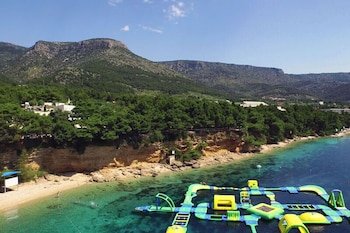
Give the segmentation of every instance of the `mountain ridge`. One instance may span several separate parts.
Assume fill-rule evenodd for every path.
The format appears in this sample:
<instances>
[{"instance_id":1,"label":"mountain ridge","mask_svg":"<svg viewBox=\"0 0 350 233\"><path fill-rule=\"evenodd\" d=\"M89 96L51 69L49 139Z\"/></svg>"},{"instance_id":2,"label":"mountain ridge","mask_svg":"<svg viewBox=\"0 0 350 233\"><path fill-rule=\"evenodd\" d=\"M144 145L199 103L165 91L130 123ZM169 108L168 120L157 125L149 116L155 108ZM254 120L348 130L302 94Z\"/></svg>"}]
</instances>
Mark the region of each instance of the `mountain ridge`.
<instances>
[{"instance_id":1,"label":"mountain ridge","mask_svg":"<svg viewBox=\"0 0 350 233\"><path fill-rule=\"evenodd\" d=\"M189 77L197 82L205 84L217 90L221 88L226 94L244 98L249 98L253 97L264 98L284 97L296 99L325 99L341 101L350 101L350 94L344 90L343 85L350 87L350 73L342 72L336 73L292 74L285 73L282 69L270 67L262 67L247 65L240 65L217 62L211 62L187 60L176 60L174 61L166 61L161 63L166 65L170 68ZM343 90L338 93L337 90Z\"/></svg>"},{"instance_id":2,"label":"mountain ridge","mask_svg":"<svg viewBox=\"0 0 350 233\"><path fill-rule=\"evenodd\" d=\"M178 73L160 64L150 61L135 54L128 49L126 45L119 41L113 39L103 38L99 38L73 42L57 42L39 41L29 48L25 48L21 47L21 52L17 54L7 54L9 44L2 46L7 49L0 50L0 58L2 55L9 58L1 60L0 70L0 74L18 83L36 82L50 84L75 85L97 89L105 91L120 92L131 92L139 90L158 90L166 92L176 92L175 87L179 85L180 92L195 91L205 92L205 90L200 90L192 81ZM162 82L168 85L161 85Z\"/></svg>"},{"instance_id":3,"label":"mountain ridge","mask_svg":"<svg viewBox=\"0 0 350 233\"><path fill-rule=\"evenodd\" d=\"M139 67L147 69L142 65L146 62L150 64L157 65L153 62L136 55L129 50L126 45L119 41L106 38L98 38L96 39L90 39L77 42L59 42L39 41L29 48L22 47L20 57L15 57L19 61L14 61L14 59L8 59L12 64L14 66L30 66L35 64L39 66L43 64L52 66L46 68L50 70L55 70L54 62L59 63L58 68L66 66L65 62L69 62L71 65L76 63L81 64L92 58L88 56L96 56L93 58L99 58L107 60L112 56L115 60L111 59L109 62L113 62L118 65L122 65L127 59L132 65L132 60L137 60ZM1 70L11 76L12 72L11 68L17 69L14 67L8 67L7 71ZM168 74L173 72L163 67L163 71ZM119 62L117 58L123 58L119 60ZM147 68L155 68L151 66ZM23 67L24 70L27 67ZM43 74L47 74L44 71ZM40 77L40 74L36 75Z\"/></svg>"},{"instance_id":4,"label":"mountain ridge","mask_svg":"<svg viewBox=\"0 0 350 233\"><path fill-rule=\"evenodd\" d=\"M0 41L0 75L19 83L33 82L40 82L50 84L75 85L87 86L93 88L100 87L104 90L131 91L146 90L163 91L171 93L176 92L178 88L183 92L195 92L216 93L231 98L269 98L312 99L325 99L341 101L350 101L350 95L344 87L350 87L350 73L343 72L333 73L289 74L278 68L231 64L219 62L213 62L186 60L181 60L158 62L148 60L130 51L123 42L108 38L95 38L74 42L62 42L38 41L32 46L28 48Z\"/></svg>"}]
</instances>

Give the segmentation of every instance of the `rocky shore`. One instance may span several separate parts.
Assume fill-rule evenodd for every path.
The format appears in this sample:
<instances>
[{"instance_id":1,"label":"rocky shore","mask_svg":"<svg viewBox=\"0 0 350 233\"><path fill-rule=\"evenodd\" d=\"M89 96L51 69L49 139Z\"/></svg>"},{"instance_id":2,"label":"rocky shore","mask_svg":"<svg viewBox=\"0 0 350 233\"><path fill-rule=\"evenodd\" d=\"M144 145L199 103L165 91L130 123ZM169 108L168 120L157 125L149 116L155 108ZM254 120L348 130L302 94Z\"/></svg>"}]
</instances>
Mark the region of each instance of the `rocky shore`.
<instances>
[{"instance_id":1,"label":"rocky shore","mask_svg":"<svg viewBox=\"0 0 350 233\"><path fill-rule=\"evenodd\" d=\"M90 173L91 177L91 181L98 182L123 181L122 180L137 178L142 177L155 177L162 173L179 172L190 169L197 169L203 167L213 166L232 162L253 157L256 154L250 153L233 153L226 150L220 150L214 153L208 153L201 157L201 159L182 162L180 161L176 161L171 165L167 164L157 163L137 162L130 165L131 166L116 168L106 168Z\"/></svg>"},{"instance_id":2,"label":"rocky shore","mask_svg":"<svg viewBox=\"0 0 350 233\"><path fill-rule=\"evenodd\" d=\"M190 169L195 169L223 164L250 158L263 154L269 153L276 149L285 148L293 143L316 139L316 136L309 136L305 137L297 137L280 142L276 144L270 144L261 146L261 149L259 153L234 153L224 149L212 152L205 151L203 156L199 159L185 162L175 161L172 165L159 163L155 163L139 162L133 163L129 166L116 168L106 168L90 173L91 178L90 180L94 182L102 182L119 181L144 177L155 177L160 174L172 172L179 172ZM342 137L350 134L350 129L345 129L334 135L331 137Z\"/></svg>"}]
</instances>

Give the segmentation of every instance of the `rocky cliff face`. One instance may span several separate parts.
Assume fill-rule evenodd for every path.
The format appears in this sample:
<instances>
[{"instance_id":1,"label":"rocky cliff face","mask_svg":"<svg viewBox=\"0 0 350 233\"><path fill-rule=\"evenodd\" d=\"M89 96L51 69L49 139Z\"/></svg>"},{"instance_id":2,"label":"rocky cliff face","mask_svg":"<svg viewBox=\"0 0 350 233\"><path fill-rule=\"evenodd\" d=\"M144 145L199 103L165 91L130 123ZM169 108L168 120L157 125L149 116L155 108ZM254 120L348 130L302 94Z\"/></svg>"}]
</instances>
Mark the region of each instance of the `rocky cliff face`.
<instances>
[{"instance_id":1,"label":"rocky cliff face","mask_svg":"<svg viewBox=\"0 0 350 233\"><path fill-rule=\"evenodd\" d=\"M26 55L29 56L33 54L38 54L46 57L50 59L56 56L61 56L59 55L72 52L84 54L95 52L98 50L105 50L114 48L129 49L122 42L111 39L89 39L91 40L86 40L78 42L56 42L40 41L36 42L34 46L28 49Z\"/></svg>"},{"instance_id":2,"label":"rocky cliff face","mask_svg":"<svg viewBox=\"0 0 350 233\"><path fill-rule=\"evenodd\" d=\"M203 82L210 84L215 84L220 80L237 84L250 83L268 83L275 84L284 82L285 76L283 70L275 68L259 67L247 65L241 65L221 63L215 62L193 61L183 61L175 61L163 62L163 64L198 81Z\"/></svg>"},{"instance_id":3,"label":"rocky cliff face","mask_svg":"<svg viewBox=\"0 0 350 233\"><path fill-rule=\"evenodd\" d=\"M56 148L40 148L32 149L29 155L28 163L33 167L41 169L50 173L83 172L89 172L99 170L106 167L119 167L128 166L136 162L143 162L156 163L165 162L167 148L176 147L180 150L186 150L190 141L194 147L200 142L205 141L208 145L204 150L210 154L212 154L223 149L233 152L239 152L241 145L240 136L233 132L220 132L214 133L196 132L190 132L189 137L185 140L164 144L159 143L135 149L129 146L123 146L119 148L111 146L86 146L84 153L78 153L75 149L69 148L60 149ZM13 149L0 152L0 171L5 166L12 168L14 167L19 158L17 151Z\"/></svg>"},{"instance_id":4,"label":"rocky cliff face","mask_svg":"<svg viewBox=\"0 0 350 233\"><path fill-rule=\"evenodd\" d=\"M40 168L51 173L80 172L89 172L98 170L108 166L119 167L131 165L132 163L141 161L157 163L164 159L164 155L156 144L151 146L138 149L134 149L130 147L123 147L118 149L111 146L88 146L82 154L73 149L59 149L51 148L36 150L30 155L30 160L40 166Z\"/></svg>"}]
</instances>

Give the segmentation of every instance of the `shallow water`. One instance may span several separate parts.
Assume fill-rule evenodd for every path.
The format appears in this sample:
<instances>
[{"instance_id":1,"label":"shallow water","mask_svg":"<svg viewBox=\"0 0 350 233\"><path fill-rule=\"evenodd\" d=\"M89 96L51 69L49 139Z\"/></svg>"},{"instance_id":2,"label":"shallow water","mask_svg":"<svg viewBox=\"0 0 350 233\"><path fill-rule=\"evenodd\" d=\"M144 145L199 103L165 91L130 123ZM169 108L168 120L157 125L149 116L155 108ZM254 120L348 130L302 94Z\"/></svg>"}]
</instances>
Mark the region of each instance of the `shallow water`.
<instances>
[{"instance_id":1,"label":"shallow water","mask_svg":"<svg viewBox=\"0 0 350 233\"><path fill-rule=\"evenodd\" d=\"M233 164L185 172L177 175L172 174L154 178L145 178L132 182L100 184L90 185L61 194L59 198L51 197L24 206L16 210L10 211L0 216L1 232L21 232L25 233L54 232L89 232L149 233L165 232L166 228L170 225L174 216L170 214L162 214L142 215L132 211L137 206L154 203L154 196L159 192L165 193L172 197L176 204L181 203L188 184L202 182L219 186L232 186L239 187L246 186L246 181L251 178L258 179L261 186L269 187L284 186L298 186L306 184L316 184L322 186L328 191L337 188L343 190L346 201L350 202L350 137L346 138L327 138L305 143L300 143L294 147L278 151L270 155L264 155L248 160ZM230 232L234 233L251 232L244 224L200 221L192 217L189 226L189 233L200 233ZM339 233L350 232L350 224L346 219L342 224L327 226L319 226L309 227L310 232L316 232ZM264 233L268 232L273 233L278 232L277 221L268 223L264 222L258 226L258 232ZM205 195L202 200L210 200ZM259 163L261 168L257 169Z\"/></svg>"}]
</instances>

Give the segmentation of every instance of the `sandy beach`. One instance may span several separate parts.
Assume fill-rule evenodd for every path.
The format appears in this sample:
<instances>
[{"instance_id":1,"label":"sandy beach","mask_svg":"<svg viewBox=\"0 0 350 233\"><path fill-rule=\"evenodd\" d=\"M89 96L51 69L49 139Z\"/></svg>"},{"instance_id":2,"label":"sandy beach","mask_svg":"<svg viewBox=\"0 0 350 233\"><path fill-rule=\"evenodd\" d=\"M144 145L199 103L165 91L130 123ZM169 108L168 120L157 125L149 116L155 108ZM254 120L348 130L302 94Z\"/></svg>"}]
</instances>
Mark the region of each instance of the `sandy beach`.
<instances>
[{"instance_id":1,"label":"sandy beach","mask_svg":"<svg viewBox=\"0 0 350 233\"><path fill-rule=\"evenodd\" d=\"M214 152L208 152L198 160L183 163L178 161L173 165L154 163L138 162L126 167L114 168L107 168L94 172L89 175L80 173L60 175L61 176L51 175L47 175L36 180L36 182L29 182L20 184L16 190L5 193L0 193L0 211L5 211L14 209L21 205L44 197L60 195L64 191L75 188L93 182L121 181L143 177L151 176L155 177L161 174L173 172L180 172L185 170L218 165L221 164L230 163L244 159L248 159L258 155L272 152L273 150L280 149L290 146L294 143L314 139L317 137L308 136L310 137L299 137L276 144L268 145L262 145L260 153L233 153L226 150L221 150ZM350 129L346 129L337 134L333 135L333 137L342 137L350 134Z\"/></svg>"},{"instance_id":2,"label":"sandy beach","mask_svg":"<svg viewBox=\"0 0 350 233\"><path fill-rule=\"evenodd\" d=\"M36 181L28 182L20 184L17 189L4 193L0 193L0 211L4 211L16 208L22 204L39 199L45 197L53 195L54 196L60 195L61 192L89 183L90 176L78 173L69 177L67 176L58 176L50 175L52 179L48 180L44 178L41 178Z\"/></svg>"}]
</instances>

